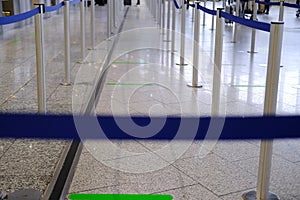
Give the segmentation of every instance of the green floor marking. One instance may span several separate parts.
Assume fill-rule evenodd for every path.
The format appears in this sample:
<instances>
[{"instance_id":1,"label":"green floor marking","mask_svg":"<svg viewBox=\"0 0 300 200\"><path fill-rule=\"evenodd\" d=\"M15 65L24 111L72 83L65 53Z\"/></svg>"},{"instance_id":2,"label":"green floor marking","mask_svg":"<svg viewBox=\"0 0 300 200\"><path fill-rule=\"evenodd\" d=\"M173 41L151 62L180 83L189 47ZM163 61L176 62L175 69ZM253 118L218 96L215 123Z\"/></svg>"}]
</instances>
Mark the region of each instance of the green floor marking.
<instances>
[{"instance_id":1,"label":"green floor marking","mask_svg":"<svg viewBox=\"0 0 300 200\"><path fill-rule=\"evenodd\" d=\"M263 85L230 85L233 87L266 87Z\"/></svg>"},{"instance_id":2,"label":"green floor marking","mask_svg":"<svg viewBox=\"0 0 300 200\"><path fill-rule=\"evenodd\" d=\"M114 62L111 64L147 64L149 63L141 62Z\"/></svg>"},{"instance_id":3,"label":"green floor marking","mask_svg":"<svg viewBox=\"0 0 300 200\"><path fill-rule=\"evenodd\" d=\"M142 84L128 83L115 83L109 82L105 84L108 86L153 86L153 84Z\"/></svg>"},{"instance_id":4,"label":"green floor marking","mask_svg":"<svg viewBox=\"0 0 300 200\"><path fill-rule=\"evenodd\" d=\"M21 42L21 40L19 39L13 39L12 41L11 39L11 44L16 44Z\"/></svg>"},{"instance_id":5,"label":"green floor marking","mask_svg":"<svg viewBox=\"0 0 300 200\"><path fill-rule=\"evenodd\" d=\"M173 199L171 195L155 195L137 194L72 194L67 197L71 200L171 200Z\"/></svg>"}]
</instances>

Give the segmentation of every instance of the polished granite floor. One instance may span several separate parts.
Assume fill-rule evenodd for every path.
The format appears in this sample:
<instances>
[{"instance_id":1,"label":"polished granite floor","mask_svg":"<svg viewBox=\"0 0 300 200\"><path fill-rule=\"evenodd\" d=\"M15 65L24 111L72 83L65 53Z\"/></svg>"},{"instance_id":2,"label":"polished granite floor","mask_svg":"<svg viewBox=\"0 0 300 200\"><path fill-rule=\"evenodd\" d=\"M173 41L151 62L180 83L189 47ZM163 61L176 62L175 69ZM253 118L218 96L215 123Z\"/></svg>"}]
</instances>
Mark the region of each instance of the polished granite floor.
<instances>
[{"instance_id":1,"label":"polished granite floor","mask_svg":"<svg viewBox=\"0 0 300 200\"><path fill-rule=\"evenodd\" d=\"M192 79L192 52L193 32L192 9L187 10L186 39L186 62L190 64L181 68L175 64L179 61L180 31L180 11L176 10L176 54L170 54L170 42L166 42L167 32L160 29L142 0L140 6L131 6L126 16L121 34L104 42L106 34L105 7L97 7L97 25L97 49L89 52L83 65L76 63L80 58L79 33L79 9L73 6L71 23L72 35L72 87L63 87L59 83L63 81L63 58L62 15L54 16L46 20L47 96L48 113L80 113L95 83L102 74L100 73L107 58L107 52L111 53L110 65L99 100L95 104L95 113L99 114L156 116L211 116L214 39L215 31L211 31L211 17L206 14L206 25L200 28L199 81L204 87L200 89L193 89L186 86ZM175 141L165 142L136 140L131 142L119 141L86 141L70 188L69 193L160 193L173 195L174 199L219 199L224 200L240 199L243 192L256 188L260 141L230 141L226 142L204 141ZM222 70L221 100L220 113L224 115L262 115L263 111L269 33L257 31L256 54L249 54L251 29L239 25L237 43L232 43L233 25L225 25ZM25 51L29 48L34 49L33 25L29 25L1 35L1 82L0 110L4 112L36 112L35 59L34 51ZM50 143L43 141L1 140L0 150L1 171L0 178L1 186L0 190L8 192L23 188L34 188L44 192L53 175L54 169L67 142L55 141ZM295 9L285 8L285 25L278 100L277 114L291 115L299 113L299 63L297 47L300 42L296 39L300 29L300 19L295 18ZM284 200L293 200L300 199L300 144L298 140L281 140L274 142L274 150L271 183L270 189ZM272 7L269 15L259 15L259 20L267 22L276 20L278 16L278 8ZM87 39L87 47L91 41ZM86 29L89 38L89 28Z\"/></svg>"},{"instance_id":2,"label":"polished granite floor","mask_svg":"<svg viewBox=\"0 0 300 200\"><path fill-rule=\"evenodd\" d=\"M256 188L259 155L260 141L232 141L228 142L214 141L197 142L193 141L174 141L164 142L150 141L146 142L138 139L134 141L84 141L85 147L79 161L69 193L121 193L171 194L176 199L220 199L224 200L240 199L243 193ZM204 86L200 89L193 89L186 86L192 79L192 58L193 26L191 9L187 12L186 47L186 55L185 60L189 65L182 67L175 65L179 62L180 26L180 11L176 11L177 20L176 47L177 53L170 54L170 43L166 41L168 32L160 30L143 3L138 7L130 7L123 29L118 38L110 60L111 64L104 86L99 99L95 104L95 113L117 116L129 115L154 116L210 116L212 101L212 82L214 42L215 31L211 30L211 18L206 16L206 25L200 28L200 49L199 82ZM244 116L263 114L267 56L268 52L268 33L257 31L256 54L249 54L251 30L245 27L238 26L238 36L237 43L232 43L233 25L226 25L224 35L224 48L223 52L220 114ZM278 99L277 114L290 115L299 113L298 94L299 72L297 55L300 51L294 50L298 42L294 39L298 33L299 20L295 18L295 11L291 9L286 9L282 64ZM270 189L284 199L288 200L300 198L298 177L300 170L300 148L298 140L281 140L274 142L274 150L271 183ZM272 7L270 15L259 15L259 20L267 22L274 21L278 16L278 9ZM126 124L119 123L120 128L141 130L137 133L127 132L143 138L143 129L136 128L134 123L126 120ZM85 74L78 73L78 91L82 89L81 83L89 80L84 66L82 70ZM97 56L92 53L86 60L92 60ZM76 91L79 102L83 99ZM99 48L108 44L103 42ZM192 126L189 131L194 131ZM94 83L93 79L90 84Z\"/></svg>"}]
</instances>

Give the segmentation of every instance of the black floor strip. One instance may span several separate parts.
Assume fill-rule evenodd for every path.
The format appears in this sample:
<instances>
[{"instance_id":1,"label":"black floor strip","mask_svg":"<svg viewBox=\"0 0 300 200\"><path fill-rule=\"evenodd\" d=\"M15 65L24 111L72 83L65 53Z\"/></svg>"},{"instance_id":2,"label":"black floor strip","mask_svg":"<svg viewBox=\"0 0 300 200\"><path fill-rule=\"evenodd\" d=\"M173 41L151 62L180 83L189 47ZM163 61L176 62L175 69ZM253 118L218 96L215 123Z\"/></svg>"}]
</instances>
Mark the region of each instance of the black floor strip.
<instances>
[{"instance_id":1,"label":"black floor strip","mask_svg":"<svg viewBox=\"0 0 300 200\"><path fill-rule=\"evenodd\" d=\"M78 149L80 145L80 141L72 141L72 143L70 147L65 160L63 164L58 177L56 181L50 196L48 200L56 200L65 199L65 197L62 197L63 193L64 189L65 190L69 188L65 188L66 183L70 174L70 170L71 170L75 160ZM99 96L99 92L103 86L103 84L105 80L105 74L98 82L97 86L94 91L94 99L90 99L89 104L88 108L87 106L86 114L90 114L92 106L94 106L95 99ZM129 10L129 6L125 12L123 21L122 22L119 28L118 33L119 34L122 30L124 25L125 19ZM107 63L109 63L115 44L117 41L117 39L114 43L108 56Z\"/></svg>"}]
</instances>

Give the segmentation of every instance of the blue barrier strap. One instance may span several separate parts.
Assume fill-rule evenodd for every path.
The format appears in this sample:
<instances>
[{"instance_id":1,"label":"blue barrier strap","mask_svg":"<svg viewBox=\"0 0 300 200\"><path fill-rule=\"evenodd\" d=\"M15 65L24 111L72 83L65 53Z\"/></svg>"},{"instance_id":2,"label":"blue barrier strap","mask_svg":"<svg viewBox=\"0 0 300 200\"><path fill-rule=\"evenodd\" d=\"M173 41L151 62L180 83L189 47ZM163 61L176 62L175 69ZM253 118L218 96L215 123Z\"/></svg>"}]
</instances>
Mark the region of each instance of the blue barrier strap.
<instances>
[{"instance_id":1,"label":"blue barrier strap","mask_svg":"<svg viewBox=\"0 0 300 200\"><path fill-rule=\"evenodd\" d=\"M45 12L50 12L60 9L63 5L64 7L64 2L62 2L54 6L45 6Z\"/></svg>"},{"instance_id":2,"label":"blue barrier strap","mask_svg":"<svg viewBox=\"0 0 300 200\"><path fill-rule=\"evenodd\" d=\"M76 4L82 1L80 0L72 0L72 2L71 0L69 4L72 5Z\"/></svg>"},{"instance_id":3,"label":"blue barrier strap","mask_svg":"<svg viewBox=\"0 0 300 200\"><path fill-rule=\"evenodd\" d=\"M176 0L172 0L174 1L174 6L175 4L176 9L181 9L182 7L178 5L177 1Z\"/></svg>"},{"instance_id":4,"label":"blue barrier strap","mask_svg":"<svg viewBox=\"0 0 300 200\"><path fill-rule=\"evenodd\" d=\"M284 6L294 8L300 9L300 5L287 3L284 3Z\"/></svg>"},{"instance_id":5,"label":"blue barrier strap","mask_svg":"<svg viewBox=\"0 0 300 200\"><path fill-rule=\"evenodd\" d=\"M273 5L274 7L274 5L279 6L280 4L280 2L265 2L257 0L254 1L259 4L269 5Z\"/></svg>"},{"instance_id":6,"label":"blue barrier strap","mask_svg":"<svg viewBox=\"0 0 300 200\"><path fill-rule=\"evenodd\" d=\"M195 8L195 4L189 3L189 6L193 7L194 8Z\"/></svg>"},{"instance_id":7,"label":"blue barrier strap","mask_svg":"<svg viewBox=\"0 0 300 200\"><path fill-rule=\"evenodd\" d=\"M217 11L216 13L216 10L212 10L204 7L199 4L199 5L198 9L202 10L204 12L212 15L216 15Z\"/></svg>"},{"instance_id":8,"label":"blue barrier strap","mask_svg":"<svg viewBox=\"0 0 300 200\"><path fill-rule=\"evenodd\" d=\"M213 136L208 139L232 140L257 139L294 138L300 138L300 116L262 116L258 117L235 117L217 118L204 117L198 118L187 118L171 117L165 118L154 117L150 119L149 117L132 117L131 119L137 124L141 126L145 126L156 120L165 120L164 125L157 134L145 139L154 140L171 140L175 137L183 140L188 139L203 140L206 136L208 129L215 124L219 127L219 122L224 125L221 130L220 137ZM81 132L81 137L79 138L74 122L73 115L37 115L15 114L0 114L0 138L23 138L46 139L106 139L106 137L110 139L137 139L119 128L112 116L99 116L97 119L105 135L95 134L95 130L89 125L96 120L94 116L76 116L76 123L83 123L79 129ZM189 122L192 128L196 122L199 126L196 134L188 132ZM177 134L183 120L187 130L180 130L186 132L186 134ZM128 117L118 117L118 121L123 120L128 120Z\"/></svg>"},{"instance_id":9,"label":"blue barrier strap","mask_svg":"<svg viewBox=\"0 0 300 200\"><path fill-rule=\"evenodd\" d=\"M222 17L229 20L243 25L246 26L260 30L268 32L270 32L270 24L263 22L259 22L257 21L244 19L240 17L234 16L225 12L222 11L221 14Z\"/></svg>"},{"instance_id":10,"label":"blue barrier strap","mask_svg":"<svg viewBox=\"0 0 300 200\"><path fill-rule=\"evenodd\" d=\"M12 24L13 23L19 22L23 20L25 20L33 16L34 16L39 13L40 9L38 8L36 8L32 10L24 13L11 16L4 17L0 17L0 25Z\"/></svg>"}]
</instances>

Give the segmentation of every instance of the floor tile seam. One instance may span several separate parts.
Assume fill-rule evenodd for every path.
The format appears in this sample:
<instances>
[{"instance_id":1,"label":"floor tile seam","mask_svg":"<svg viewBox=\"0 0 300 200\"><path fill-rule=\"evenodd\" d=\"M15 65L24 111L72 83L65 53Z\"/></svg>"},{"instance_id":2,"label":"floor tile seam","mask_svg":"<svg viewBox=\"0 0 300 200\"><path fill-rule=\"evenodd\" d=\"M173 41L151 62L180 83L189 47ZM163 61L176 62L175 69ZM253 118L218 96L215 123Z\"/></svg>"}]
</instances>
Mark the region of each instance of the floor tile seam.
<instances>
[{"instance_id":1,"label":"floor tile seam","mask_svg":"<svg viewBox=\"0 0 300 200\"><path fill-rule=\"evenodd\" d=\"M9 146L2 154L2 156L0 156L0 161L10 149L11 147L12 149L12 147L16 141L16 139L13 139L13 141ZM11 140L11 139L10 138L10 140Z\"/></svg>"},{"instance_id":2,"label":"floor tile seam","mask_svg":"<svg viewBox=\"0 0 300 200\"><path fill-rule=\"evenodd\" d=\"M22 87L20 87L10 95L2 102L0 103L0 107L1 107L6 103L10 101L13 97L15 95L24 87L30 83L36 75L37 74L33 75L32 75L29 80L25 82L25 83L20 86Z\"/></svg>"},{"instance_id":3,"label":"floor tile seam","mask_svg":"<svg viewBox=\"0 0 300 200\"><path fill-rule=\"evenodd\" d=\"M190 178L204 188L212 193L216 196L220 196L219 195L204 185L198 180L196 180L198 179L194 177L189 175L184 171L177 167L172 163L170 165L177 169L179 171L184 174L188 177Z\"/></svg>"},{"instance_id":4,"label":"floor tile seam","mask_svg":"<svg viewBox=\"0 0 300 200\"><path fill-rule=\"evenodd\" d=\"M30 60L28 59L31 59L36 56L34 55L31 56L25 59L25 61L23 61L18 64L14 65L13 69L1 75L0 78L1 78L10 73L11 73L16 69L22 67L24 67L24 64ZM16 63L12 63L10 64L14 64Z\"/></svg>"},{"instance_id":5,"label":"floor tile seam","mask_svg":"<svg viewBox=\"0 0 300 200\"><path fill-rule=\"evenodd\" d=\"M292 163L296 164L295 163L299 162L300 164L300 160L294 161L292 161L287 158L285 158L287 157L279 153L274 152L274 146L273 148L273 155L275 155L288 162Z\"/></svg>"},{"instance_id":6,"label":"floor tile seam","mask_svg":"<svg viewBox=\"0 0 300 200\"><path fill-rule=\"evenodd\" d=\"M101 187L97 187L89 189L75 191L71 193L67 193L70 194L81 193L85 192L89 192L95 190L108 188L117 186L121 186L121 184L112 184L114 185L109 185Z\"/></svg>"},{"instance_id":7,"label":"floor tile seam","mask_svg":"<svg viewBox=\"0 0 300 200\"><path fill-rule=\"evenodd\" d=\"M150 193L152 194L157 194L167 192L173 191L178 189L182 189L190 187L199 185L202 186L202 185L198 183L194 183L194 184L185 185L185 186L176 187L169 189L164 190L160 191Z\"/></svg>"}]
</instances>

